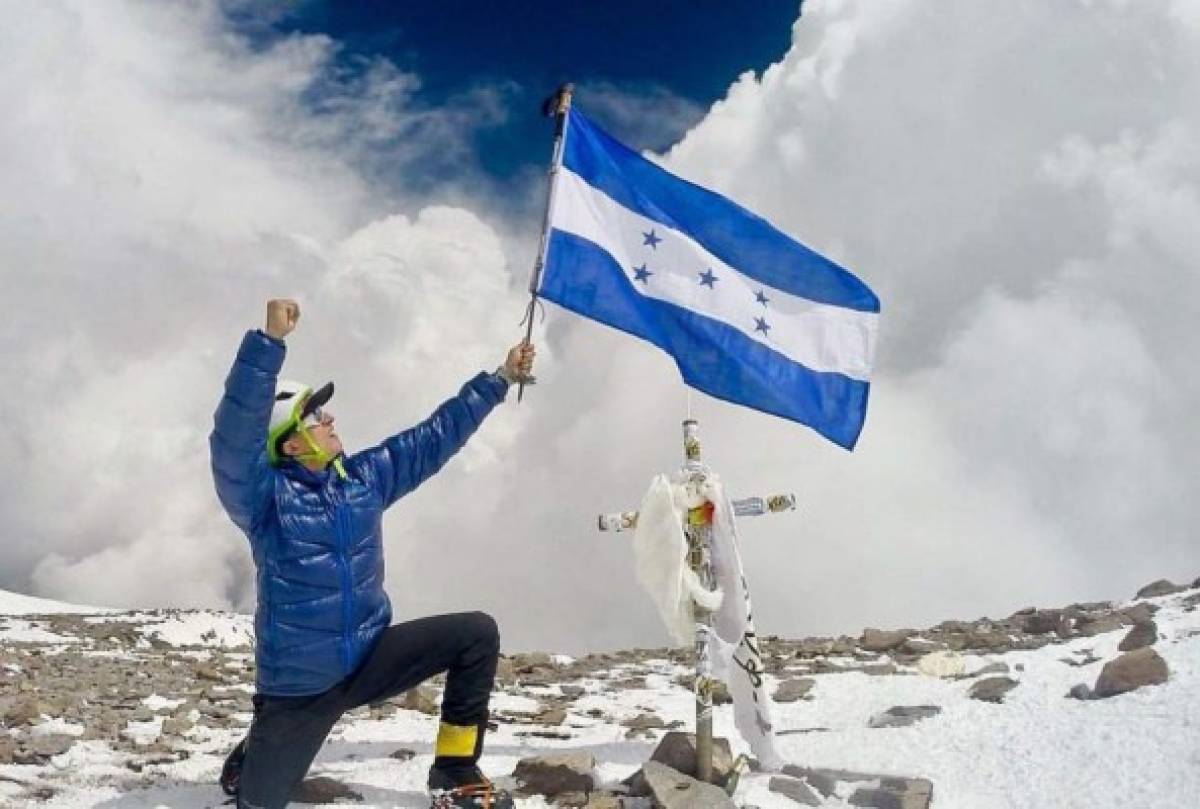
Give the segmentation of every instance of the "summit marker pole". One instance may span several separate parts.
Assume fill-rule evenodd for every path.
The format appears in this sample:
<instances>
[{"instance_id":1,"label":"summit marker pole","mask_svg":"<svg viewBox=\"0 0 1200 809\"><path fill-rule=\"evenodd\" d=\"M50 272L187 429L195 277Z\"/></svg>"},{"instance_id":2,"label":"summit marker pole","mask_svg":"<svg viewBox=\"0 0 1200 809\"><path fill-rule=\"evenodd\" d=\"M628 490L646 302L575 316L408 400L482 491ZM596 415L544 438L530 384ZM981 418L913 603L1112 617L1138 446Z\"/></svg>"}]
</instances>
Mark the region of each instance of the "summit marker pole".
<instances>
[{"instance_id":1,"label":"summit marker pole","mask_svg":"<svg viewBox=\"0 0 1200 809\"><path fill-rule=\"evenodd\" d=\"M694 669L696 778L703 782L712 783L713 746L712 723L714 681L712 675L712 664L708 654L708 633L712 631L712 615L693 601L694 627ZM711 555L712 523L712 503L705 502L700 507L689 509L682 527L687 543L687 563L706 589L713 590L716 584ZM709 470L702 460L698 421L690 417L682 422L684 458L681 473L687 486L699 488L706 482ZM766 497L751 497L731 501L734 514L739 517L756 516L793 510L797 507L794 493ZM635 510L599 515L598 529L605 532L622 532L636 529L639 514Z\"/></svg>"}]
</instances>

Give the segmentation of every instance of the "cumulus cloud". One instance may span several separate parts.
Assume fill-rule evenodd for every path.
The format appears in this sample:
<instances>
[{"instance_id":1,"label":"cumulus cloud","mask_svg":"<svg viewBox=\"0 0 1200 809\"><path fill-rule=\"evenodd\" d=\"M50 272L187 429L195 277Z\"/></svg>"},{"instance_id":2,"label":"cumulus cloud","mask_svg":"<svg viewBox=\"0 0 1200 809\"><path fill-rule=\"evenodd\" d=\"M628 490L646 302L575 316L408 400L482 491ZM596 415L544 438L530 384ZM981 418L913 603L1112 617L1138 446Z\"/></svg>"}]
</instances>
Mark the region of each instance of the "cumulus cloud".
<instances>
[{"instance_id":1,"label":"cumulus cloud","mask_svg":"<svg viewBox=\"0 0 1200 809\"><path fill-rule=\"evenodd\" d=\"M650 601L638 592L626 540L594 531L596 512L635 507L652 474L679 463L679 423L689 406L701 420L707 456L735 494L797 491L798 513L744 522L744 553L760 631L794 635L927 621L1124 594L1153 577L1194 577L1200 565L1192 531L1200 438L1191 423L1200 388L1191 360L1200 298L1200 206L1195 5L1183 2L958 4L809 0L787 56L760 75L746 73L661 160L673 170L731 196L858 272L884 300L880 354L868 423L858 450L847 454L800 427L686 392L670 359L650 347L553 308L543 326L540 379L521 406L501 407L457 459L386 518L388 584L399 619L437 611L485 607L498 616L508 648L580 649L666 642ZM232 32L220 4L60 2L22 9L0 33L7 66L0 79L0 265L9 299L0 344L11 409L0 430L10 483L0 493L6 538L0 551L0 586L84 603L253 607L253 576L244 540L219 510L208 475L206 437L219 388L242 330L258 325L267 296L299 297L304 315L289 345L288 377L339 383L334 405L346 445L360 448L422 417L477 369L494 367L516 336L532 239L525 215L538 208L537 184L472 199L469 177L437 190L404 180L434 154L470 154L463 134L504 114L498 101L461 120L415 103L419 79L382 62L345 74L327 37L294 37L257 49ZM626 93L594 93L611 114L641 109ZM379 145L396 143L397 162L384 170Z\"/></svg>"},{"instance_id":2,"label":"cumulus cloud","mask_svg":"<svg viewBox=\"0 0 1200 809\"><path fill-rule=\"evenodd\" d=\"M335 44L323 37L294 37L260 50L233 34L217 4L54 3L23 10L0 35L8 66L0 83L0 102L9 113L0 131L0 232L9 312L0 328L9 393L21 406L0 435L12 482L0 496L6 527L0 586L117 605L160 603L251 608L253 581L243 542L215 505L205 442L220 385L242 331L260 325L268 296L295 296L304 307L304 326L293 340L289 375L337 377L346 393L346 412L380 433L416 417L478 368L496 366L508 335L494 311L519 312L496 234L471 212L419 205L369 173L375 141L406 133L421 133L401 154L408 160L435 149L455 151L468 124L407 107L404 95L416 82L382 63L350 82L338 73ZM500 422L471 452L491 458L513 430ZM343 433L365 444L368 432L348 419Z\"/></svg>"}]
</instances>

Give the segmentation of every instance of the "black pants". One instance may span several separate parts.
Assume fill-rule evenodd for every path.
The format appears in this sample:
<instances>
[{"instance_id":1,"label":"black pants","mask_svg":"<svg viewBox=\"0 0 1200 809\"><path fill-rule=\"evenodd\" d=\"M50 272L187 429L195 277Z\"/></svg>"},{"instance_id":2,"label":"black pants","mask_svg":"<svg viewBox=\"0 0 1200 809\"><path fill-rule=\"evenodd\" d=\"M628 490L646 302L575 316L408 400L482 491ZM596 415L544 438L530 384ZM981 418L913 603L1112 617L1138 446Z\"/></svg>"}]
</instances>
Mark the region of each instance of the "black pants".
<instances>
[{"instance_id":1,"label":"black pants","mask_svg":"<svg viewBox=\"0 0 1200 809\"><path fill-rule=\"evenodd\" d=\"M485 721L498 659L499 639L496 622L484 612L469 612L423 618L388 627L360 669L326 692L310 696L281 697L256 694L253 698L255 713L250 731L240 780L239 809L275 809L285 806L293 789L300 783L336 720L348 710L397 695L442 672L448 672L441 710L442 720L460 726L477 725Z\"/></svg>"}]
</instances>

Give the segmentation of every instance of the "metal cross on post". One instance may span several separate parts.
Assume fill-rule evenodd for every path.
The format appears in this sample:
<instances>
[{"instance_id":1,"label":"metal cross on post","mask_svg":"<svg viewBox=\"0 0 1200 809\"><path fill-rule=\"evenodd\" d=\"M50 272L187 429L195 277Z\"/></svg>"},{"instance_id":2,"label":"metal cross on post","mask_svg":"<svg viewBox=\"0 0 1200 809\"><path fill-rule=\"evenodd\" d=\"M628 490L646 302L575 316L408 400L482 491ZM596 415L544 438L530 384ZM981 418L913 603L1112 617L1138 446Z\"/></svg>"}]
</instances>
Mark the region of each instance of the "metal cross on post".
<instances>
[{"instance_id":1,"label":"metal cross on post","mask_svg":"<svg viewBox=\"0 0 1200 809\"><path fill-rule=\"evenodd\" d=\"M693 600L695 668L694 688L696 715L696 778L703 782L712 783L712 715L714 682L711 662L708 655L708 635L712 627L712 614ZM716 585L711 553L713 503L706 501L688 510L683 528L687 543L687 563L706 590L713 591ZM701 459L698 421L689 418L683 422L684 463L681 468L681 477L689 490L701 490L710 472ZM766 497L751 497L732 501L734 514L739 517L781 512L795 509L795 494ZM618 532L637 528L638 511L627 511L618 513L600 515L598 523L601 531Z\"/></svg>"}]
</instances>

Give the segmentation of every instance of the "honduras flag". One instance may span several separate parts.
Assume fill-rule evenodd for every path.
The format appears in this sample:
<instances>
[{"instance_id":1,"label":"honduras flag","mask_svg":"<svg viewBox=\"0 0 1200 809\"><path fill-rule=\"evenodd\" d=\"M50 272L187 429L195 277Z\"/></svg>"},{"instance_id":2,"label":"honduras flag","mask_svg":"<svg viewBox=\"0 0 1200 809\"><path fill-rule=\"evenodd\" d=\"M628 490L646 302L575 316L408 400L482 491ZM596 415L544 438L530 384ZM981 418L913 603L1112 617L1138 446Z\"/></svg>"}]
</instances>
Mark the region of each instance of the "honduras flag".
<instances>
[{"instance_id":1,"label":"honduras flag","mask_svg":"<svg viewBox=\"0 0 1200 809\"><path fill-rule=\"evenodd\" d=\"M722 196L671 175L611 137L573 109L568 114L561 164L552 193L546 258L537 294L566 308L652 342L673 357L687 385L719 398L806 424L845 449L854 448L865 417L880 305L874 293L854 275L775 229L769 223Z\"/></svg>"}]
</instances>

